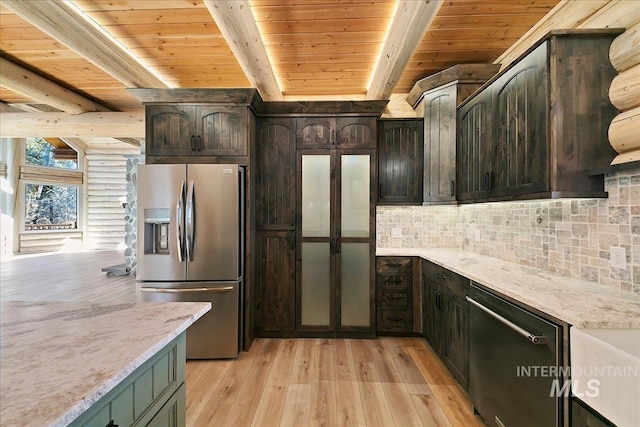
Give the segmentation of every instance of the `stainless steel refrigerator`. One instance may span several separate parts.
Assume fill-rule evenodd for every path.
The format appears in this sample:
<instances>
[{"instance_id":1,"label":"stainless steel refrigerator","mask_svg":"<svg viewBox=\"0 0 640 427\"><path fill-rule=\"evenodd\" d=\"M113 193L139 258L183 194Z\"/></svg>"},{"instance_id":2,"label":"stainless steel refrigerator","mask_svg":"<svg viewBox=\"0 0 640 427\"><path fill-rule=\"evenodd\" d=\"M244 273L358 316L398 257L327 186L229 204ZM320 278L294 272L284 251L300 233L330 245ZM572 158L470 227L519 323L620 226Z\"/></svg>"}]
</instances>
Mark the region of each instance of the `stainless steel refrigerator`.
<instances>
[{"instance_id":1,"label":"stainless steel refrigerator","mask_svg":"<svg viewBox=\"0 0 640 427\"><path fill-rule=\"evenodd\" d=\"M138 165L138 181L137 218L138 230L137 269L137 301L145 302L209 301L213 308L187 330L187 359L233 358L241 352L244 240L244 170L237 165L201 164L164 164L160 165Z\"/></svg>"}]
</instances>

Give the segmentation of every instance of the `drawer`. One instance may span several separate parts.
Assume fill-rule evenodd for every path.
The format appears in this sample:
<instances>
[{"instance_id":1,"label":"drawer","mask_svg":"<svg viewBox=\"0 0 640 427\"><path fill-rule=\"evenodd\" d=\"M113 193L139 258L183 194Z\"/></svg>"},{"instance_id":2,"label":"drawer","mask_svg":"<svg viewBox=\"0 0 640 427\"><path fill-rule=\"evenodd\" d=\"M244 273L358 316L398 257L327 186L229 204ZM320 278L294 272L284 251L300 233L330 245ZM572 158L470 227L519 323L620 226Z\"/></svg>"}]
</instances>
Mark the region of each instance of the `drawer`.
<instances>
[{"instance_id":1,"label":"drawer","mask_svg":"<svg viewBox=\"0 0 640 427\"><path fill-rule=\"evenodd\" d=\"M411 300L408 291L381 290L377 292L376 303L380 306L409 307L410 307L410 302Z\"/></svg>"},{"instance_id":2,"label":"drawer","mask_svg":"<svg viewBox=\"0 0 640 427\"><path fill-rule=\"evenodd\" d=\"M422 273L423 279L427 280L432 283L436 284L458 297L463 298L468 294L470 284L470 280L447 269L434 263L424 260L422 262Z\"/></svg>"},{"instance_id":3,"label":"drawer","mask_svg":"<svg viewBox=\"0 0 640 427\"><path fill-rule=\"evenodd\" d=\"M413 259L409 257L378 257L376 260L376 285L377 289L387 289L391 290L412 289L413 273Z\"/></svg>"},{"instance_id":4,"label":"drawer","mask_svg":"<svg viewBox=\"0 0 640 427\"><path fill-rule=\"evenodd\" d=\"M403 332L408 333L412 332L413 320L412 309L408 308L384 308L378 307L377 312L377 332Z\"/></svg>"}]
</instances>

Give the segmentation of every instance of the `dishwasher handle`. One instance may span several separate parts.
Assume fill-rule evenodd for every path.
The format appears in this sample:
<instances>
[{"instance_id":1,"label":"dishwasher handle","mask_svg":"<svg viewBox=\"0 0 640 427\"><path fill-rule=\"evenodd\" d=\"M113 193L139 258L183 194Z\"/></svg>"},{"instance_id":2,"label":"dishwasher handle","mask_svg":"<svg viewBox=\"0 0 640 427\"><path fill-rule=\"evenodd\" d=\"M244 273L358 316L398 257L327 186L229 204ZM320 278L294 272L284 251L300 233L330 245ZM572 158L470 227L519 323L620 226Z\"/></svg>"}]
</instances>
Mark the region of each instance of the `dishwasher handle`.
<instances>
[{"instance_id":1,"label":"dishwasher handle","mask_svg":"<svg viewBox=\"0 0 640 427\"><path fill-rule=\"evenodd\" d=\"M536 335L524 329L505 318L486 307L468 296L465 297L466 301L493 317L505 325L509 327L523 336L528 339L531 343L536 344L547 344L547 337L543 335Z\"/></svg>"}]
</instances>

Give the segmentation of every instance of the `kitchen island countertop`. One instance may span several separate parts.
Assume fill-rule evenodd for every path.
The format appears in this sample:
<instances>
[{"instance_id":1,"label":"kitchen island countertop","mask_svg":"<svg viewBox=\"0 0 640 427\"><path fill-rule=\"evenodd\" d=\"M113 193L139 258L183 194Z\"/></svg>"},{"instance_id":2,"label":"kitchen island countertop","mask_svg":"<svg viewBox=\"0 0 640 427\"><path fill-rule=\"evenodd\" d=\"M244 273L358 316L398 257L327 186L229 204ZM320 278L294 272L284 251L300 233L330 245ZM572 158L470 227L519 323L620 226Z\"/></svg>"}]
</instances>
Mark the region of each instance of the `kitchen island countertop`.
<instances>
[{"instance_id":1,"label":"kitchen island countertop","mask_svg":"<svg viewBox=\"0 0 640 427\"><path fill-rule=\"evenodd\" d=\"M591 282L557 275L540 269L520 265L467 251L450 249L391 248L377 248L376 256L417 256L437 264L476 282L487 288L504 295L571 325L581 328L640 328L640 296L634 293L611 289Z\"/></svg>"},{"instance_id":2,"label":"kitchen island countertop","mask_svg":"<svg viewBox=\"0 0 640 427\"><path fill-rule=\"evenodd\" d=\"M211 308L210 303L152 303L130 304L66 302L2 302L1 308L0 340L0 424L8 426L56 426L70 423L186 329Z\"/></svg>"}]
</instances>

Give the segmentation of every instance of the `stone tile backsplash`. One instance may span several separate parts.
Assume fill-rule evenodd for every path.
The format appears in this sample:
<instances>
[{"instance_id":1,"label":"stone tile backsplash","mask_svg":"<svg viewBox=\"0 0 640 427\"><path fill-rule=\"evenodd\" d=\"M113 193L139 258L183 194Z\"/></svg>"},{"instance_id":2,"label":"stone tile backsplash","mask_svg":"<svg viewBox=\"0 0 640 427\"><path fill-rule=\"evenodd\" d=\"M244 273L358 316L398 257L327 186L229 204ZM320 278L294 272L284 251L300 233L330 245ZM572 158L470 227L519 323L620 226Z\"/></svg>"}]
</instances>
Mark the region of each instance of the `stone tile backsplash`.
<instances>
[{"instance_id":1,"label":"stone tile backsplash","mask_svg":"<svg viewBox=\"0 0 640 427\"><path fill-rule=\"evenodd\" d=\"M640 294L640 168L606 175L604 189L610 193L608 199L584 199L486 203L452 206L378 206L377 211L377 247L391 247L458 248L520 264L543 269L561 275L598 283L604 286ZM626 268L610 267L611 247L625 248Z\"/></svg>"}]
</instances>

